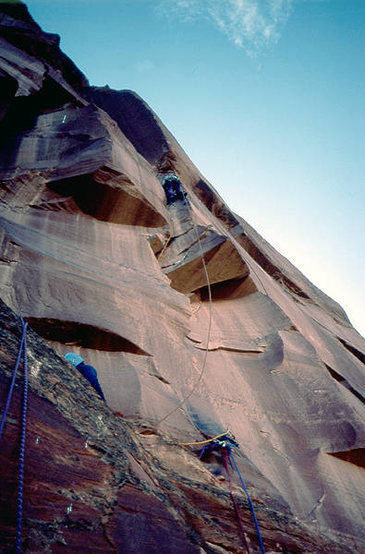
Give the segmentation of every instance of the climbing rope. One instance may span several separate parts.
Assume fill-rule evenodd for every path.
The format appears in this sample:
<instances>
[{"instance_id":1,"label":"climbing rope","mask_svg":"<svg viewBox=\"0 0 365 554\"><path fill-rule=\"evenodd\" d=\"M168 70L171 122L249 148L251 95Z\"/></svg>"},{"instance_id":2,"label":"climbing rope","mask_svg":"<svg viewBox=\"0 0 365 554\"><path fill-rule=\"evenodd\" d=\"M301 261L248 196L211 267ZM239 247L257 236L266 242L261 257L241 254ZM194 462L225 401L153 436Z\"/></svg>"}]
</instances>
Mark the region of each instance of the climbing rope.
<instances>
[{"instance_id":1,"label":"climbing rope","mask_svg":"<svg viewBox=\"0 0 365 554\"><path fill-rule=\"evenodd\" d=\"M197 380L191 391L169 412L161 419L156 424L157 427L183 406L186 402L194 393L197 389L203 377L206 365L211 333L212 319L212 299L211 286L203 251L201 240L196 226L191 216L191 218L198 243L203 267L208 289L209 309L209 318L206 347L204 351L204 356L202 366ZM268 292L262 280L253 266L245 258L245 261L250 270L255 274L268 297ZM173 237L173 221L171 217L171 228L170 235L157 259L159 261ZM191 208L187 199L185 199L186 204ZM182 445L186 445L183 442ZM187 446L190 443L186 443Z\"/></svg>"},{"instance_id":2,"label":"climbing rope","mask_svg":"<svg viewBox=\"0 0 365 554\"><path fill-rule=\"evenodd\" d=\"M202 441L196 442L179 443L180 446L185 446L202 445L210 443L221 437L225 436L230 435L230 431L228 428L227 431L216 436L210 439Z\"/></svg>"},{"instance_id":3,"label":"climbing rope","mask_svg":"<svg viewBox=\"0 0 365 554\"><path fill-rule=\"evenodd\" d=\"M234 457L232 453L231 449L229 449L229 461L233 469L233 465L234 466L237 472L242 486L247 496L251 511L253 517L258 538L260 547L261 554L265 554L265 551L261 534L259 527L257 518L255 512L254 506L247 488L240 471L237 465Z\"/></svg>"},{"instance_id":4,"label":"climbing rope","mask_svg":"<svg viewBox=\"0 0 365 554\"><path fill-rule=\"evenodd\" d=\"M183 443L179 443L182 446L205 445L199 457L200 459L206 452L220 447L224 452L223 458L229 481L230 494L233 502L241 530L244 543L248 553L250 553L242 520L237 503L233 495L231 474L229 464L233 469L233 464L239 476L243 488L247 496L253 517L260 546L261 554L265 554L265 551L254 508L251 498L238 467L233 456L231 446L239 446L236 442L229 437L230 432L227 428L227 431L211 439L197 442ZM202 366L197 380L191 391L184 397L180 403L176 406L161 419L156 424L157 427L180 408L181 408L197 389L202 379L206 365L211 333L212 321L212 299L211 286L203 251L201 240L197 228L191 217L199 247L202 264L207 283L209 304L209 319L207 337L207 341ZM157 260L159 260L167 247L172 237L172 232L170 236L165 244ZM256 271L252 268L264 289L267 295L267 289L262 282ZM217 440L224 437L230 442ZM173 223L171 218L171 225ZM186 201L189 207L188 201Z\"/></svg>"},{"instance_id":5,"label":"climbing rope","mask_svg":"<svg viewBox=\"0 0 365 554\"><path fill-rule=\"evenodd\" d=\"M29 323L24 323L23 319L20 317L21 322L22 326L22 334L16 361L13 372L11 384L9 388L8 394L0 425L0 441L1 439L6 420L8 410L10 406L11 401L14 387L18 368L22 353L23 353L23 344L25 339L26 329Z\"/></svg>"},{"instance_id":6,"label":"climbing rope","mask_svg":"<svg viewBox=\"0 0 365 554\"><path fill-rule=\"evenodd\" d=\"M237 503L233 495L231 471L229 468L236 469L242 486L247 496L250 508L254 521L259 544L260 548L261 554L265 554L265 550L254 507L249 493L240 471L238 467L232 452L233 448L239 447L239 445L227 429L227 433L222 434L207 441L202 441L194 443L180 443L183 445L204 445L202 449L194 450L194 452L199 452L199 459L201 459L215 451L218 451L222 456L225 469L227 473L231 498L234 506L242 536L248 554L250 553L242 520Z\"/></svg>"},{"instance_id":7,"label":"climbing rope","mask_svg":"<svg viewBox=\"0 0 365 554\"><path fill-rule=\"evenodd\" d=\"M20 452L19 459L18 485L17 508L17 519L16 542L16 550L17 554L21 554L21 542L22 524L23 502L24 478L25 454L26 429L27 417L28 389L27 353L26 351L27 345L26 338L26 334L24 334L23 349L24 354L23 361L23 378L24 380L23 389L22 417L21 426ZM24 327L24 322L22 319L22 324Z\"/></svg>"},{"instance_id":8,"label":"climbing rope","mask_svg":"<svg viewBox=\"0 0 365 554\"><path fill-rule=\"evenodd\" d=\"M23 510L24 473L25 459L26 422L27 413L28 393L27 349L26 336L26 332L28 324L24 322L23 318L20 316L22 328L22 333L16 361L13 373L12 379L0 425L0 441L5 424L9 407L11 401L16 378L17 371L22 354L23 354L23 376L24 380L22 405L21 428L18 477L17 512L16 542L16 546L15 550L17 554L21 553L22 516Z\"/></svg>"},{"instance_id":9,"label":"climbing rope","mask_svg":"<svg viewBox=\"0 0 365 554\"><path fill-rule=\"evenodd\" d=\"M248 554L250 554L250 550L248 544L244 527L239 509L235 498L233 493L231 473L229 463L230 453L230 449L226 448L223 456L223 460L226 471L228 478L230 495L237 517L243 541Z\"/></svg>"},{"instance_id":10,"label":"climbing rope","mask_svg":"<svg viewBox=\"0 0 365 554\"><path fill-rule=\"evenodd\" d=\"M203 250L200 237L196 225L191 217L199 246L200 254L206 280L208 290L209 308L209 316L206 349L205 347L203 361L199 376L195 384L189 393L184 397L180 403L176 406L161 419L156 424L157 427L185 404L188 399L193 395L200 383L202 379L205 370L209 348L211 332L212 322L212 299L211 286L206 264Z\"/></svg>"}]
</instances>

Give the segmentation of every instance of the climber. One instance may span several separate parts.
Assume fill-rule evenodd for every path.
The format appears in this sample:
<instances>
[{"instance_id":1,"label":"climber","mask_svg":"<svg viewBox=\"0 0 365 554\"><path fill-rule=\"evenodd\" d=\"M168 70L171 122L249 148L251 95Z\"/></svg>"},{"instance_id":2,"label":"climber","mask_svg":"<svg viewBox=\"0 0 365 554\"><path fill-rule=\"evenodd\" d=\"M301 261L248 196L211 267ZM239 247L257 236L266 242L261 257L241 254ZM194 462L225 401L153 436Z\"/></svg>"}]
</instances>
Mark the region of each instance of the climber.
<instances>
[{"instance_id":1,"label":"climber","mask_svg":"<svg viewBox=\"0 0 365 554\"><path fill-rule=\"evenodd\" d=\"M75 368L79 370L82 375L86 378L96 391L102 399L106 402L103 392L100 386L95 368L89 365L84 364L84 361L82 357L75 353L67 353L64 357L68 362L72 364Z\"/></svg>"},{"instance_id":2,"label":"climber","mask_svg":"<svg viewBox=\"0 0 365 554\"><path fill-rule=\"evenodd\" d=\"M167 202L167 206L173 203L177 200L185 200L185 194L182 190L182 183L175 174L170 174L164 178L162 185L165 191Z\"/></svg>"},{"instance_id":3,"label":"climber","mask_svg":"<svg viewBox=\"0 0 365 554\"><path fill-rule=\"evenodd\" d=\"M219 435L220 436L215 438L207 441L203 441L203 443L206 443L204 447L193 451L199 454L199 459L204 459L208 457L213 453L218 455L218 457L223 457L229 452L230 452L232 447L237 447L239 446L235 439L233 435L229 431L225 434Z\"/></svg>"}]
</instances>

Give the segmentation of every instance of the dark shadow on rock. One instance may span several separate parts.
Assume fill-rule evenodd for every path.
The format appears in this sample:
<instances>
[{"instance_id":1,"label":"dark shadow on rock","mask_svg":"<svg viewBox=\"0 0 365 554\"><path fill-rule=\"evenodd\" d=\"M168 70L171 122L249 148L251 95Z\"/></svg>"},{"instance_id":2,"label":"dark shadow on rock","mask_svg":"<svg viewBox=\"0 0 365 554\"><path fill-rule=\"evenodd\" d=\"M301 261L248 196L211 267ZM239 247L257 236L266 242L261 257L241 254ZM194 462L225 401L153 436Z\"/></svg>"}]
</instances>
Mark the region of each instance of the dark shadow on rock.
<instances>
[{"instance_id":1,"label":"dark shadow on rock","mask_svg":"<svg viewBox=\"0 0 365 554\"><path fill-rule=\"evenodd\" d=\"M339 339L339 340L343 346L361 362L364 364L365 364L365 354L361 352L344 340L340 338Z\"/></svg>"},{"instance_id":2,"label":"dark shadow on rock","mask_svg":"<svg viewBox=\"0 0 365 554\"><path fill-rule=\"evenodd\" d=\"M55 341L72 346L76 346L104 351L117 352L125 352L147 356L150 355L127 339L110 331L103 329L94 326L71 321L64 321L56 319L27 317L26 319L31 327L41 336L46 339L51 341Z\"/></svg>"},{"instance_id":3,"label":"dark shadow on rock","mask_svg":"<svg viewBox=\"0 0 365 554\"><path fill-rule=\"evenodd\" d=\"M334 452L328 453L331 455L340 459L358 466L358 467L365 468L365 448L357 448L359 449L354 449L346 451L340 452Z\"/></svg>"},{"instance_id":4,"label":"dark shadow on rock","mask_svg":"<svg viewBox=\"0 0 365 554\"><path fill-rule=\"evenodd\" d=\"M89 87L82 90L83 96L105 111L118 125L121 130L137 150L149 163L154 164L169 148L165 137L152 111L148 106L137 94L132 91L127 90L117 91L113 90L108 87Z\"/></svg>"},{"instance_id":5,"label":"dark shadow on rock","mask_svg":"<svg viewBox=\"0 0 365 554\"><path fill-rule=\"evenodd\" d=\"M365 398L356 390L351 386L349 382L332 368L327 364L324 364L331 376L338 382L343 386L346 388L363 403L365 403Z\"/></svg>"},{"instance_id":6,"label":"dark shadow on rock","mask_svg":"<svg viewBox=\"0 0 365 554\"><path fill-rule=\"evenodd\" d=\"M52 182L48 185L50 189L63 196L72 196L82 211L87 214L99 220L128 225L133 225L155 227L159 227L165 225L166 221L150 203L142 195L131 183L125 183L127 189L131 189L132 195L120 185L112 186L107 183L98 182L92 175L88 174Z\"/></svg>"},{"instance_id":7,"label":"dark shadow on rock","mask_svg":"<svg viewBox=\"0 0 365 554\"><path fill-rule=\"evenodd\" d=\"M194 186L194 192L208 209L214 216L225 224L228 228L232 228L238 225L238 221L219 196L214 192L209 184L204 181L205 180L200 179Z\"/></svg>"},{"instance_id":8,"label":"dark shadow on rock","mask_svg":"<svg viewBox=\"0 0 365 554\"><path fill-rule=\"evenodd\" d=\"M249 276L239 279L231 279L223 282L212 284L211 287L212 298L216 301L232 300L245 297L258 291L257 287ZM206 286L199 289L200 296L202 301L209 301L208 287Z\"/></svg>"}]
</instances>

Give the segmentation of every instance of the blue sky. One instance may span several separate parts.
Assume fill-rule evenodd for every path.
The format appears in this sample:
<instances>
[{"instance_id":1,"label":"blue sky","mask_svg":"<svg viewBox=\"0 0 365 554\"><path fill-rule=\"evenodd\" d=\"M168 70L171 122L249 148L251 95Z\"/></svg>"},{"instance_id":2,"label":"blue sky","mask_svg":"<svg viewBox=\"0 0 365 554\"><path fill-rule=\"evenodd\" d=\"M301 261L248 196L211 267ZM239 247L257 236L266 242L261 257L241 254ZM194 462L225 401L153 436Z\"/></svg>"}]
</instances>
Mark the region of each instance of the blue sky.
<instances>
[{"instance_id":1,"label":"blue sky","mask_svg":"<svg viewBox=\"0 0 365 554\"><path fill-rule=\"evenodd\" d=\"M365 264L364 259L365 209L365 136L365 0L28 0L27 4L32 15L44 30L61 34L61 47L75 62L93 84L134 90L148 102L232 209L245 219L320 288L343 306L355 327L365 336Z\"/></svg>"}]
</instances>

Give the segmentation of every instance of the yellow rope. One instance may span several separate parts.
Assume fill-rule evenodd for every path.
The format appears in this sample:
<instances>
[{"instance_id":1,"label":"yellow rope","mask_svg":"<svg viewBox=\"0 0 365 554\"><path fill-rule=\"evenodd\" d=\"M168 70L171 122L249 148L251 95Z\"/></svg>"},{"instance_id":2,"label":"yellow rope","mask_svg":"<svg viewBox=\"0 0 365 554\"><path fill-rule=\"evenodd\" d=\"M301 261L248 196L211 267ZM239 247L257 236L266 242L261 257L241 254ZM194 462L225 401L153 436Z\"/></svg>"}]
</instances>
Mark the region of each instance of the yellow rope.
<instances>
[{"instance_id":1,"label":"yellow rope","mask_svg":"<svg viewBox=\"0 0 365 554\"><path fill-rule=\"evenodd\" d=\"M200 445L207 444L223 436L229 435L230 431L228 428L227 431L225 433L219 434L219 435L208 440L197 442L179 443L180 446Z\"/></svg>"}]
</instances>

